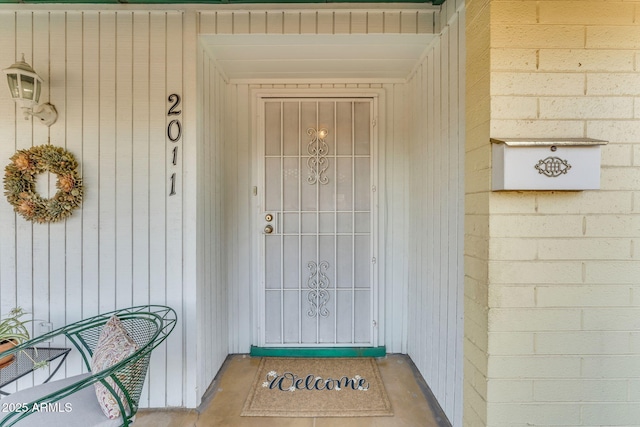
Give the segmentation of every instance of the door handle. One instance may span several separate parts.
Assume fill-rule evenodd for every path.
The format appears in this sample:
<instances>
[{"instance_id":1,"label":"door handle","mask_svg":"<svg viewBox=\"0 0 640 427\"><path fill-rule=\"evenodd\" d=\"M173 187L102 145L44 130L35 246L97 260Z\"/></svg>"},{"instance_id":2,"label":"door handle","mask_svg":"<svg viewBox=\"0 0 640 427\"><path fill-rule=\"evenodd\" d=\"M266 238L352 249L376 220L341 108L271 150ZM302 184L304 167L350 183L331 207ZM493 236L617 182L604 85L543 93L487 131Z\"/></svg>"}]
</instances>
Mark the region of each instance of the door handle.
<instances>
[{"instance_id":1,"label":"door handle","mask_svg":"<svg viewBox=\"0 0 640 427\"><path fill-rule=\"evenodd\" d=\"M274 231L273 226L269 225L268 225L264 227L264 234L270 234Z\"/></svg>"}]
</instances>

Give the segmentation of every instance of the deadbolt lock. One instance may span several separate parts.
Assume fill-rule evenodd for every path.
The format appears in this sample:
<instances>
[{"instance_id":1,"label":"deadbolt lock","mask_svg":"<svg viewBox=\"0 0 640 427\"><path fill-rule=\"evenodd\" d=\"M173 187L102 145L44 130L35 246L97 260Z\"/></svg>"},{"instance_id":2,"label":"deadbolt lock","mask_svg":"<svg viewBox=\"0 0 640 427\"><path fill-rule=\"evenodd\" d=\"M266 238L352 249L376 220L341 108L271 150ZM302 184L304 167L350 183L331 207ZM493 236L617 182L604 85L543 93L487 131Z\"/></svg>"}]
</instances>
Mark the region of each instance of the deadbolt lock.
<instances>
[{"instance_id":1,"label":"deadbolt lock","mask_svg":"<svg viewBox=\"0 0 640 427\"><path fill-rule=\"evenodd\" d=\"M271 214L267 214L265 215L265 219L267 222L271 222L273 219L273 215Z\"/></svg>"}]
</instances>

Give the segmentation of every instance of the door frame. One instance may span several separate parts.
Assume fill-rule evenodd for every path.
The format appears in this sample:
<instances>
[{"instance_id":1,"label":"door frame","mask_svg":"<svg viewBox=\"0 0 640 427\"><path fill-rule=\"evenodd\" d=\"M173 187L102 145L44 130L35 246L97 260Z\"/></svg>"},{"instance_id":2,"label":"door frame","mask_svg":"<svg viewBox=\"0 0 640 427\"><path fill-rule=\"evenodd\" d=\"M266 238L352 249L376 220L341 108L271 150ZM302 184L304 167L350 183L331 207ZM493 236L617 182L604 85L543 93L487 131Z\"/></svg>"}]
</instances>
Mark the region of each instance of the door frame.
<instances>
[{"instance_id":1,"label":"door frame","mask_svg":"<svg viewBox=\"0 0 640 427\"><path fill-rule=\"evenodd\" d=\"M384 131L380 117L384 117L384 90L375 88L315 89L273 89L255 88L250 91L252 131L252 169L251 212L251 243L252 247L251 274L252 279L250 300L251 308L251 333L252 355L255 349L276 350L290 350L289 354L321 351L333 346L324 347L320 346L303 348L286 346L272 348L261 347L263 332L261 326L265 315L264 308L264 281L260 276L262 253L261 236L257 231L262 223L260 215L262 199L264 193L263 182L259 175L264 173L264 166L260 157L261 131L264 125L260 121L260 103L264 100L274 98L367 98L373 100L373 121L371 143L371 155L372 159L371 182L375 189L372 193L371 219L372 223L372 255L376 260L372 264L371 275L372 281L371 328L372 346L363 348L382 350L384 355L384 314L384 299L379 297L385 293L384 281L379 279L384 276L384 251L380 249L384 243L383 226L384 206L381 207L379 201L384 199L384 172L383 168L384 160L381 156L384 152L381 135ZM344 350L355 347L340 347Z\"/></svg>"}]
</instances>

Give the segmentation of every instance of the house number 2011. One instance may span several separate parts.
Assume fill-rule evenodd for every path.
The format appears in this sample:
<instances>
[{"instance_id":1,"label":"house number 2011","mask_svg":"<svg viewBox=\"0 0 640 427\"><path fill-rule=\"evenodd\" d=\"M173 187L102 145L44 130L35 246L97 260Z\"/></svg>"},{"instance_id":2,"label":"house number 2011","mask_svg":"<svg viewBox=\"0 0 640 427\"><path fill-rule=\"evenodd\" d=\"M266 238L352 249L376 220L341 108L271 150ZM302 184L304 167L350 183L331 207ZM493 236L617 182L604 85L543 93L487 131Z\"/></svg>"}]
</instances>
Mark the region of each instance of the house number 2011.
<instances>
[{"instance_id":1,"label":"house number 2011","mask_svg":"<svg viewBox=\"0 0 640 427\"><path fill-rule=\"evenodd\" d=\"M167 126L167 137L172 143L176 143L181 139L182 133L182 125L180 119L177 118L170 121ZM176 94L172 94L167 98L170 105L167 114L168 117L176 116L180 116L182 112L178 107L180 105L181 99L180 95ZM170 178L170 191L169 196L176 195L176 174L174 171ZM177 166L178 151L178 147L177 145L172 148L172 165Z\"/></svg>"}]
</instances>

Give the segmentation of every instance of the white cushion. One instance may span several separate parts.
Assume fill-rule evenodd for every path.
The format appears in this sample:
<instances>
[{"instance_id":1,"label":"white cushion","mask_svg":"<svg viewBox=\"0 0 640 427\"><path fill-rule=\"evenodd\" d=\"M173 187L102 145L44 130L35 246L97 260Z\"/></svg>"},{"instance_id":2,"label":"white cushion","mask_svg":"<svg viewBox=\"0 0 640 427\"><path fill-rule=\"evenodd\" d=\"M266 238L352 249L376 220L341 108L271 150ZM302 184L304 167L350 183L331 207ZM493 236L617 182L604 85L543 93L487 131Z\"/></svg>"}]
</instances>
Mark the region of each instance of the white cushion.
<instances>
[{"instance_id":1,"label":"white cushion","mask_svg":"<svg viewBox=\"0 0 640 427\"><path fill-rule=\"evenodd\" d=\"M122 418L108 420L102 411L95 396L94 388L90 386L84 388L77 392L63 398L57 402L46 406L30 407L25 407L26 403L31 402L86 378L91 374L79 375L25 389L2 398L2 407L7 410L0 411L0 421L16 412L31 412L28 416L15 425L21 427L116 427L121 426L123 422Z\"/></svg>"},{"instance_id":2,"label":"white cushion","mask_svg":"<svg viewBox=\"0 0 640 427\"><path fill-rule=\"evenodd\" d=\"M139 348L124 327L118 317L114 315L109 320L104 326L93 354L91 364L91 370L94 375L109 368L133 354ZM104 413L109 419L115 419L121 417L121 411L116 399L109 390L100 382L95 382L95 392L98 402ZM126 412L130 411L124 393L118 386L112 378L105 378L106 382L114 389L122 402Z\"/></svg>"}]
</instances>

